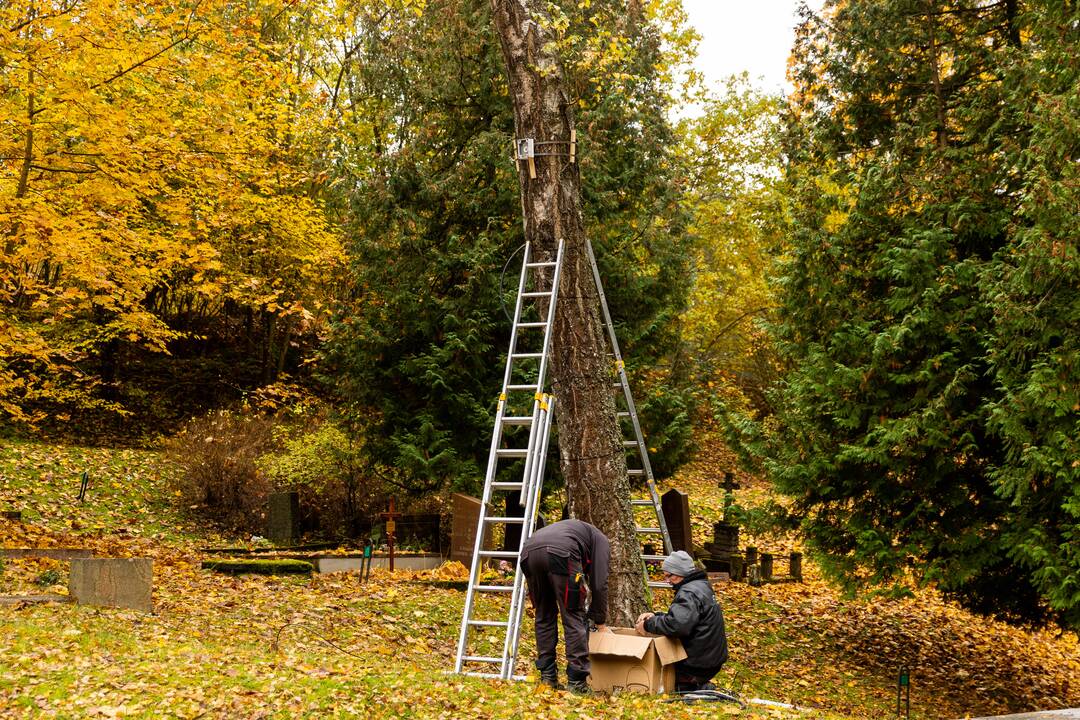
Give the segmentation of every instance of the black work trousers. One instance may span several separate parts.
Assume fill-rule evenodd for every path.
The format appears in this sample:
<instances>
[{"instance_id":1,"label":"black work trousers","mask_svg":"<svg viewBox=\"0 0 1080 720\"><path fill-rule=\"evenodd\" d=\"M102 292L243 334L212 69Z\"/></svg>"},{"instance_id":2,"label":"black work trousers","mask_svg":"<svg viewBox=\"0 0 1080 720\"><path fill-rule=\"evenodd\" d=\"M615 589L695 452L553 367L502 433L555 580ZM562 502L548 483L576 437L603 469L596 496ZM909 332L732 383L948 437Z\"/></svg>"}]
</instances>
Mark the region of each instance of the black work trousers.
<instances>
[{"instance_id":1,"label":"black work trousers","mask_svg":"<svg viewBox=\"0 0 1080 720\"><path fill-rule=\"evenodd\" d=\"M558 640L558 617L561 613L566 646L567 676L570 681L582 681L590 675L588 640L588 626L585 613L580 562L559 555L541 547L522 557L521 561L527 584L529 595L535 611L535 631L538 656L536 666L542 674L556 670L556 651Z\"/></svg>"},{"instance_id":2,"label":"black work trousers","mask_svg":"<svg viewBox=\"0 0 1080 720\"><path fill-rule=\"evenodd\" d=\"M689 665L685 659L675 664L676 682L676 691L689 691L701 689L707 683L718 673L722 666L711 668L703 668Z\"/></svg>"}]
</instances>

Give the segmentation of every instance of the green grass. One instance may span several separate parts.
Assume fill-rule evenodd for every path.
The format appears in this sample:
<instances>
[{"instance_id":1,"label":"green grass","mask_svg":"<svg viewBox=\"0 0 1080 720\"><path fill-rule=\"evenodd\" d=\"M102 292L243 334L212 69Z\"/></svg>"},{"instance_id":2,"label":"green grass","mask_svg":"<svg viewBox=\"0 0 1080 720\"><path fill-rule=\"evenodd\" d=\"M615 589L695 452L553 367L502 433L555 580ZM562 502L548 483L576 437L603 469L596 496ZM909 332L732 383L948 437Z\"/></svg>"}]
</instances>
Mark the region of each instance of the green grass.
<instances>
[{"instance_id":1,"label":"green grass","mask_svg":"<svg viewBox=\"0 0 1080 720\"><path fill-rule=\"evenodd\" d=\"M185 543L202 534L196 521L186 516L169 495L168 480L176 470L156 452L144 450L73 447L4 439L0 444L0 509L22 510L23 521L55 532L88 535L116 534L150 538L166 544ZM89 478L84 501L78 500L83 472Z\"/></svg>"}]
</instances>

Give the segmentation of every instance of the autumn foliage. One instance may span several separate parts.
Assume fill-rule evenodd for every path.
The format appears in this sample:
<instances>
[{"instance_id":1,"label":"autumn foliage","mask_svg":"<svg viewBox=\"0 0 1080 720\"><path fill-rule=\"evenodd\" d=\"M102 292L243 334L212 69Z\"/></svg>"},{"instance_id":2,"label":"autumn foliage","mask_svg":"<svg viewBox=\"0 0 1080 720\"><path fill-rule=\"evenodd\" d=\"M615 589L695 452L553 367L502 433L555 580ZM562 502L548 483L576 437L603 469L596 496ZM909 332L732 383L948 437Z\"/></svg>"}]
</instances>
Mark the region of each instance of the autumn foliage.
<instances>
[{"instance_id":1,"label":"autumn foliage","mask_svg":"<svg viewBox=\"0 0 1080 720\"><path fill-rule=\"evenodd\" d=\"M119 386L122 359L140 351L167 355L183 341L244 328L259 328L263 364L272 375L283 368L291 337L309 332L323 311L324 289L340 256L338 241L322 213L313 169L308 163L319 121L301 102L309 90L288 67L297 49L279 35L271 4L238 4L216 0L188 3L24 0L0 6L0 125L6 128L0 143L0 301L6 309L0 321L0 406L8 418L23 422L41 421L47 411L62 413L89 407L124 413L128 400Z\"/></svg>"}]
</instances>

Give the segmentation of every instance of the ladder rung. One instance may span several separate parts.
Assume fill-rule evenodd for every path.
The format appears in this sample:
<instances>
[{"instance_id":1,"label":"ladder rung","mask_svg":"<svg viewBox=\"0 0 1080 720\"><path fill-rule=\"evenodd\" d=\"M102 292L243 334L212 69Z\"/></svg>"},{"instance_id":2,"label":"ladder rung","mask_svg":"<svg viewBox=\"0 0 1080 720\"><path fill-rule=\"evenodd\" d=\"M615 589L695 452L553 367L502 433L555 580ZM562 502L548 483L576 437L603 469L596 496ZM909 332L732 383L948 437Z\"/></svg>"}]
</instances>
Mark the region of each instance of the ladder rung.
<instances>
[{"instance_id":1,"label":"ladder rung","mask_svg":"<svg viewBox=\"0 0 1080 720\"><path fill-rule=\"evenodd\" d=\"M494 481L490 484L493 489L508 490L518 490L522 489L523 482L504 482Z\"/></svg>"},{"instance_id":2,"label":"ladder rung","mask_svg":"<svg viewBox=\"0 0 1080 720\"><path fill-rule=\"evenodd\" d=\"M515 551L485 550L481 550L478 554L482 557L500 558L509 559L518 559L519 553Z\"/></svg>"},{"instance_id":3,"label":"ladder rung","mask_svg":"<svg viewBox=\"0 0 1080 720\"><path fill-rule=\"evenodd\" d=\"M538 267L551 267L557 265L557 261L545 261L543 262L537 262L527 263L526 266L531 268Z\"/></svg>"},{"instance_id":4,"label":"ladder rung","mask_svg":"<svg viewBox=\"0 0 1080 720\"><path fill-rule=\"evenodd\" d=\"M669 583L660 581L650 581L648 584L649 587L660 588L670 588L674 587Z\"/></svg>"},{"instance_id":5,"label":"ladder rung","mask_svg":"<svg viewBox=\"0 0 1080 720\"><path fill-rule=\"evenodd\" d=\"M490 592L511 592L514 590L514 586L510 585L477 585L473 587L475 591Z\"/></svg>"},{"instance_id":6,"label":"ladder rung","mask_svg":"<svg viewBox=\"0 0 1080 720\"><path fill-rule=\"evenodd\" d=\"M504 658L498 657L474 656L465 656L461 659L466 662L502 663Z\"/></svg>"},{"instance_id":7,"label":"ladder rung","mask_svg":"<svg viewBox=\"0 0 1080 720\"><path fill-rule=\"evenodd\" d=\"M468 625L481 626L504 627L509 627L509 622L507 621L478 620L469 620Z\"/></svg>"},{"instance_id":8,"label":"ladder rung","mask_svg":"<svg viewBox=\"0 0 1080 720\"><path fill-rule=\"evenodd\" d=\"M497 449L495 454L499 457L508 458L525 458L528 454L528 449L524 448L504 448L502 449Z\"/></svg>"},{"instance_id":9,"label":"ladder rung","mask_svg":"<svg viewBox=\"0 0 1080 720\"><path fill-rule=\"evenodd\" d=\"M548 323L540 321L535 322L528 322L518 323L517 328L533 328L546 327Z\"/></svg>"},{"instance_id":10,"label":"ladder rung","mask_svg":"<svg viewBox=\"0 0 1080 720\"><path fill-rule=\"evenodd\" d=\"M644 554L640 556L642 560L649 561L660 561L665 560L667 556L661 555L646 555Z\"/></svg>"},{"instance_id":11,"label":"ladder rung","mask_svg":"<svg viewBox=\"0 0 1080 720\"><path fill-rule=\"evenodd\" d=\"M645 475L645 471L642 469L628 469L628 475L632 477L641 476Z\"/></svg>"},{"instance_id":12,"label":"ladder rung","mask_svg":"<svg viewBox=\"0 0 1080 720\"><path fill-rule=\"evenodd\" d=\"M647 506L651 507L655 504L650 500L632 500L631 503L634 506Z\"/></svg>"},{"instance_id":13,"label":"ladder rung","mask_svg":"<svg viewBox=\"0 0 1080 720\"><path fill-rule=\"evenodd\" d=\"M502 420L504 425L530 425L532 421L532 416L505 416Z\"/></svg>"},{"instance_id":14,"label":"ladder rung","mask_svg":"<svg viewBox=\"0 0 1080 720\"><path fill-rule=\"evenodd\" d=\"M534 391L538 389L538 386L535 384L513 384L505 386L508 391L526 391L530 390Z\"/></svg>"},{"instance_id":15,"label":"ladder rung","mask_svg":"<svg viewBox=\"0 0 1080 720\"><path fill-rule=\"evenodd\" d=\"M514 353L511 357L515 359L533 359L542 358L544 354L542 353Z\"/></svg>"},{"instance_id":16,"label":"ladder rung","mask_svg":"<svg viewBox=\"0 0 1080 720\"><path fill-rule=\"evenodd\" d=\"M634 440L623 440L623 446L627 448L634 448L639 447L638 441Z\"/></svg>"},{"instance_id":17,"label":"ladder rung","mask_svg":"<svg viewBox=\"0 0 1080 720\"><path fill-rule=\"evenodd\" d=\"M524 522L524 518L520 517L487 517L484 522L493 523L497 523L499 522L509 524L521 524Z\"/></svg>"},{"instance_id":18,"label":"ladder rung","mask_svg":"<svg viewBox=\"0 0 1080 720\"><path fill-rule=\"evenodd\" d=\"M618 411L617 413L617 417L622 418L631 416L631 413L628 411Z\"/></svg>"},{"instance_id":19,"label":"ladder rung","mask_svg":"<svg viewBox=\"0 0 1080 720\"><path fill-rule=\"evenodd\" d=\"M662 532L660 528L656 527L637 527L636 530L638 533L649 534L661 534Z\"/></svg>"},{"instance_id":20,"label":"ladder rung","mask_svg":"<svg viewBox=\"0 0 1080 720\"><path fill-rule=\"evenodd\" d=\"M522 297L550 297L553 293L550 291L531 291L522 293Z\"/></svg>"}]
</instances>

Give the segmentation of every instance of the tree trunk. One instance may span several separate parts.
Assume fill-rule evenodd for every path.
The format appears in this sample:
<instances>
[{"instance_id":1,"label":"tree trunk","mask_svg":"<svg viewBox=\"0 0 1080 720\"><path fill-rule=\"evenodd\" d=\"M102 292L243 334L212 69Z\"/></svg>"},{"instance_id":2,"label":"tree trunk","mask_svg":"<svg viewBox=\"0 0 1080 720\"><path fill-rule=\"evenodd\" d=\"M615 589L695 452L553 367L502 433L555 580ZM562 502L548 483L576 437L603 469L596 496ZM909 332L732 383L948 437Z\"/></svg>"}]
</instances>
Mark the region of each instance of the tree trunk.
<instances>
[{"instance_id":1,"label":"tree trunk","mask_svg":"<svg viewBox=\"0 0 1080 720\"><path fill-rule=\"evenodd\" d=\"M580 205L579 164L569 162L568 149L574 120L560 64L547 44L554 39L545 26L551 21L540 0L491 0L508 76L515 118L516 138L567 143L537 146L536 152L560 152L565 154L534 159L536 177L531 179L529 165L519 161L519 180L526 239L532 244L537 260L554 256L559 240L564 240L564 260L552 339L550 370L559 430L560 465L567 482L571 516L592 523L609 537L612 547L608 616L611 623L628 627L645 607L644 586L624 452L616 414L614 388L616 378L600 319L599 302L585 247L586 237Z\"/></svg>"}]
</instances>

